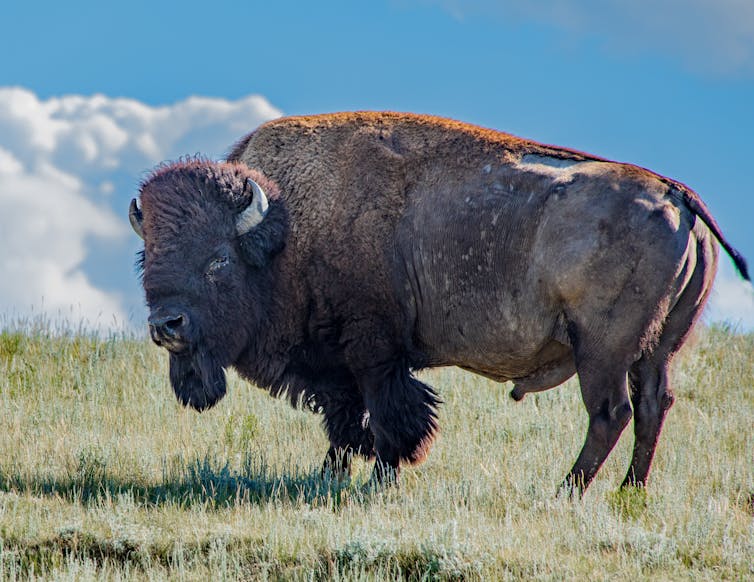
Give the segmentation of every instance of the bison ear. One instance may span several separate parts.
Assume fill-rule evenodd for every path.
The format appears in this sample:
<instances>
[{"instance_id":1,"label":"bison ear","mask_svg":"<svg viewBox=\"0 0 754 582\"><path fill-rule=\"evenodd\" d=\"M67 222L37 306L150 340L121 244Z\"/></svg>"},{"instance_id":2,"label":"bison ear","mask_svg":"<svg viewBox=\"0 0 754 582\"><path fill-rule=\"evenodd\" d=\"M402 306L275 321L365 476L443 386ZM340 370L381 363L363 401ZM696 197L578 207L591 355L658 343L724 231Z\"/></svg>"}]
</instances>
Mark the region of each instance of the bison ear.
<instances>
[{"instance_id":1,"label":"bison ear","mask_svg":"<svg viewBox=\"0 0 754 582\"><path fill-rule=\"evenodd\" d=\"M130 223L133 229L140 238L144 241L143 224L143 216L136 199L132 199L129 209L129 217Z\"/></svg>"},{"instance_id":2,"label":"bison ear","mask_svg":"<svg viewBox=\"0 0 754 582\"><path fill-rule=\"evenodd\" d=\"M268 202L265 197L264 214L260 217L257 211L260 207L259 204L253 212L246 208L241 214L250 213L249 221L253 224L242 233L239 232L238 239L242 257L251 266L255 268L262 268L268 265L272 258L285 248L288 225L288 220L286 207L281 199L274 199ZM253 199L250 207L256 205ZM237 225L237 232L240 220L240 216Z\"/></svg>"}]
</instances>

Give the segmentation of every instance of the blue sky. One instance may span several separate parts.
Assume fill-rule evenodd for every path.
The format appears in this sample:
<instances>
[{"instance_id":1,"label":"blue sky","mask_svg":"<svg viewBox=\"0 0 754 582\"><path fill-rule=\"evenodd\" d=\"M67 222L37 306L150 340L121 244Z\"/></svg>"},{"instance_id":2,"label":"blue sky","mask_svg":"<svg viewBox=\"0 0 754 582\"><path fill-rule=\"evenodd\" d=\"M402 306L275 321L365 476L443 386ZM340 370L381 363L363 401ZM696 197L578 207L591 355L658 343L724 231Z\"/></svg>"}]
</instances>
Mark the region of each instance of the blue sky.
<instances>
[{"instance_id":1,"label":"blue sky","mask_svg":"<svg viewBox=\"0 0 754 582\"><path fill-rule=\"evenodd\" d=\"M364 2L189 2L134 2L115 4L85 1L10 3L3 8L0 60L0 240L5 258L0 260L0 317L7 319L45 311L108 326L116 321L139 328L144 306L132 266L138 243L128 230L124 212L142 177L157 162L199 152L219 158L237 138L275 115L361 109L400 110L443 115L645 166L691 185L707 202L731 242L754 263L754 199L751 182L754 124L754 2L738 0L579 0L455 0L403 0ZM754 330L754 302L751 289L739 284L724 256L710 319L728 318Z\"/></svg>"}]
</instances>

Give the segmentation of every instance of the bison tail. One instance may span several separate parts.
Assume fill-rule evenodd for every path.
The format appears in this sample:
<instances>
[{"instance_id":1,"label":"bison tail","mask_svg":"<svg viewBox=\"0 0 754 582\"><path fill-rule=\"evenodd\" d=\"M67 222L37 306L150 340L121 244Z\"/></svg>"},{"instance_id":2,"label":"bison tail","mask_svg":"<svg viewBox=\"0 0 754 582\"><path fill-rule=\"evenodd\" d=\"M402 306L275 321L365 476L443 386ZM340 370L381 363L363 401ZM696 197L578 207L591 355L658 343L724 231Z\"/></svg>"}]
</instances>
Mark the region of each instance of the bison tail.
<instances>
[{"instance_id":1,"label":"bison tail","mask_svg":"<svg viewBox=\"0 0 754 582\"><path fill-rule=\"evenodd\" d=\"M751 281L746 260L725 238L718 224L696 192L680 184L674 184L671 189L681 194L684 202L689 209L703 221L732 259L738 271L745 280Z\"/></svg>"}]
</instances>

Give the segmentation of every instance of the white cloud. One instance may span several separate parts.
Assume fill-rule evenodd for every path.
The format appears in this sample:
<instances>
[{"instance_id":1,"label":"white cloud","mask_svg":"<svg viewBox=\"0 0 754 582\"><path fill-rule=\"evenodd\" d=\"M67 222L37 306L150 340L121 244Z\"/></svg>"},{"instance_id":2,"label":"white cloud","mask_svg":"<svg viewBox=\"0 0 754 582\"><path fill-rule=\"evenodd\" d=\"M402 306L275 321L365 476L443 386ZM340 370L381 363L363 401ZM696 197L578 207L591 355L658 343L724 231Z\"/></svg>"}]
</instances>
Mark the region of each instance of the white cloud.
<instances>
[{"instance_id":1,"label":"white cloud","mask_svg":"<svg viewBox=\"0 0 754 582\"><path fill-rule=\"evenodd\" d=\"M34 174L24 170L18 165L0 168L0 269L2 276L0 287L0 307L22 318L29 312L68 316L73 308L78 317L95 327L100 323L103 316L108 318L107 325L114 316L120 321L124 320L123 310L117 297L93 287L79 267L87 254L86 244L91 238L110 239L122 238L126 233L124 225L111 212L98 207L83 196L83 185L79 180L48 165L41 165Z\"/></svg>"},{"instance_id":2,"label":"white cloud","mask_svg":"<svg viewBox=\"0 0 754 582\"><path fill-rule=\"evenodd\" d=\"M193 97L170 106L152 107L131 99L113 99L103 96L67 96L41 100L32 92L19 88L0 88L0 283L0 313L6 319L40 315L82 320L90 327L112 327L114 320L124 325L135 312L141 320L142 301L132 268L136 242L125 217L127 205L144 173L161 161L199 152L217 159L237 140L260 123L281 114L263 98L255 95L235 101Z\"/></svg>"},{"instance_id":3,"label":"white cloud","mask_svg":"<svg viewBox=\"0 0 754 582\"><path fill-rule=\"evenodd\" d=\"M723 262L728 259L723 250L720 258L721 264L705 316L708 321L725 321L744 330L754 330L754 288L750 282L746 282L733 273L733 268Z\"/></svg>"},{"instance_id":4,"label":"white cloud","mask_svg":"<svg viewBox=\"0 0 754 582\"><path fill-rule=\"evenodd\" d=\"M690 70L716 74L754 74L754 2L748 0L599 0L421 0L425 3L438 4L459 19L472 15L494 16L506 21L536 21L563 30L572 35L593 38L612 51L642 54L660 52L672 58L680 59Z\"/></svg>"}]
</instances>

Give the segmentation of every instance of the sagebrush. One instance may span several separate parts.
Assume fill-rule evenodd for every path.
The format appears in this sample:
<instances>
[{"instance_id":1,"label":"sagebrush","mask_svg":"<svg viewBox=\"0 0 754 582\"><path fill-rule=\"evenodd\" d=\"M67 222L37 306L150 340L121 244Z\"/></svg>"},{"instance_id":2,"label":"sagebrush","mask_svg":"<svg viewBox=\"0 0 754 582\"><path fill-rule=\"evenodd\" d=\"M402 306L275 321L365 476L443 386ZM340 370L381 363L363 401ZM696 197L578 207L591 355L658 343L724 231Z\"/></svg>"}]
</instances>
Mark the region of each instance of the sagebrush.
<instances>
[{"instance_id":1,"label":"sagebrush","mask_svg":"<svg viewBox=\"0 0 754 582\"><path fill-rule=\"evenodd\" d=\"M651 576L660 579L746 579L754 576L754 336L722 327L705 329L675 364L676 403L666 423L648 489L617 490L629 460L632 438L630 426L582 502L556 497L557 484L582 444L587 422L576 381L513 403L507 387L452 368L426 374L445 401L440 410L441 435L425 464L403 471L401 487L378 491L368 488L369 466L360 462L351 482L335 482L321 476L320 467L327 443L316 415L300 411L231 376L228 396L210 411L198 415L177 405L167 380L166 357L145 340L123 336L103 338L80 332L62 333L41 328L0 333L0 577L60 579L451 579L625 579Z\"/></svg>"}]
</instances>

